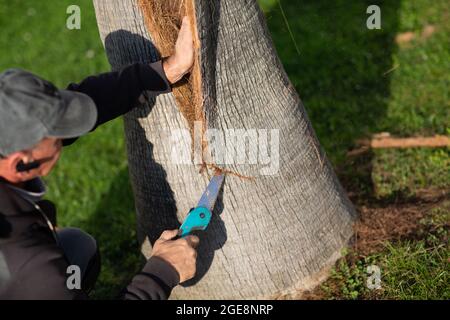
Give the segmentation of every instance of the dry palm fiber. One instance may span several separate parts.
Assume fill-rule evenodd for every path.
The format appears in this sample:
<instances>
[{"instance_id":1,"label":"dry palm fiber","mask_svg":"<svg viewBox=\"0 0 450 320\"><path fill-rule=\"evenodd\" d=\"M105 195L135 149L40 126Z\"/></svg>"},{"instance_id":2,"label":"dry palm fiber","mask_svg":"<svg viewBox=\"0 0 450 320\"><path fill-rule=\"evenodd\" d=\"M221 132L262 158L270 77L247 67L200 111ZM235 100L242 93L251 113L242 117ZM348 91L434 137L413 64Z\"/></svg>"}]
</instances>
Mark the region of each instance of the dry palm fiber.
<instances>
[{"instance_id":1,"label":"dry palm fiber","mask_svg":"<svg viewBox=\"0 0 450 320\"><path fill-rule=\"evenodd\" d=\"M139 5L143 13L146 26L151 35L153 41L159 52L162 57L167 57L171 55L175 52L175 45L183 17L189 16L194 36L195 59L193 67L190 73L174 86L172 91L179 109L187 121L192 138L194 138L194 124L197 120L202 123L202 137L206 127L206 120L203 108L203 102L201 82L200 57L199 59L200 42L198 38L197 26L194 0L138 0ZM202 150L206 149L206 141L202 140Z\"/></svg>"}]
</instances>

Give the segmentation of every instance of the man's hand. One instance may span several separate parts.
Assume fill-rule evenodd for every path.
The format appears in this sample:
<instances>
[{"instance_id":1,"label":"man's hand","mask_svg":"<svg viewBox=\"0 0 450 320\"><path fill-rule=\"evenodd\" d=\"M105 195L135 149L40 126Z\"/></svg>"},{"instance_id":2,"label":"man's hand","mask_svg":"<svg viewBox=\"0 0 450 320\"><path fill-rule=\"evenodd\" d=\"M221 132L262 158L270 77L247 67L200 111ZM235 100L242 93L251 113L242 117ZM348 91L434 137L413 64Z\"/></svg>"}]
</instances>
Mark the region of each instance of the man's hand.
<instances>
[{"instance_id":1,"label":"man's hand","mask_svg":"<svg viewBox=\"0 0 450 320\"><path fill-rule=\"evenodd\" d=\"M197 253L195 249L199 242L199 237L191 235L176 240L172 240L177 234L178 230L168 230L163 232L159 239L154 243L152 256L158 257L164 260L173 266L179 274L181 283L194 277L196 270L196 263Z\"/></svg>"},{"instance_id":2,"label":"man's hand","mask_svg":"<svg viewBox=\"0 0 450 320\"><path fill-rule=\"evenodd\" d=\"M167 78L171 84L173 84L180 80L185 74L189 72L193 65L194 61L194 49L193 36L191 31L190 20L186 15L183 19L181 28L176 42L175 49L175 53L163 61L163 67Z\"/></svg>"}]
</instances>

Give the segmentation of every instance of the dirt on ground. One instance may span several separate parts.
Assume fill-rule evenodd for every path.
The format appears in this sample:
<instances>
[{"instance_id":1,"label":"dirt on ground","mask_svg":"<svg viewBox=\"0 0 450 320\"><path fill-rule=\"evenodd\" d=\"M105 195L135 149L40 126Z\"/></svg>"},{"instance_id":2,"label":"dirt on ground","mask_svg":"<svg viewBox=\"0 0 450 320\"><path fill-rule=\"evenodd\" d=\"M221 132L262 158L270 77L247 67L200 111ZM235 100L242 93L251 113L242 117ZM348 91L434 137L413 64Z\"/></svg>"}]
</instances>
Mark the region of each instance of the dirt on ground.
<instances>
[{"instance_id":1,"label":"dirt on ground","mask_svg":"<svg viewBox=\"0 0 450 320\"><path fill-rule=\"evenodd\" d=\"M361 199L354 199L354 202L360 215L358 220L354 226L354 235L352 239L349 254L337 261L336 266L343 260L349 265L354 265L357 260L363 259L370 255L383 251L387 242L394 243L405 239L416 240L424 239L425 235L433 232L433 226L423 224L423 219L430 215L435 208L446 208L450 210L450 190L436 190L428 189L418 191L414 197L406 199L401 198L387 201L383 200L378 201L365 201L361 203ZM314 290L302 293L296 298L309 300L328 299L330 295L322 289L322 286L317 286ZM339 284L329 278L324 282L331 291L336 291ZM446 222L446 227L450 228L450 222Z\"/></svg>"},{"instance_id":2,"label":"dirt on ground","mask_svg":"<svg viewBox=\"0 0 450 320\"><path fill-rule=\"evenodd\" d=\"M358 255L365 256L382 250L386 241L395 242L404 239L417 239L421 237L424 226L420 221L435 208L439 207L450 198L450 192L447 190L422 190L416 193L414 198L387 204L364 204L358 207L360 218L354 226L355 233L352 248Z\"/></svg>"}]
</instances>

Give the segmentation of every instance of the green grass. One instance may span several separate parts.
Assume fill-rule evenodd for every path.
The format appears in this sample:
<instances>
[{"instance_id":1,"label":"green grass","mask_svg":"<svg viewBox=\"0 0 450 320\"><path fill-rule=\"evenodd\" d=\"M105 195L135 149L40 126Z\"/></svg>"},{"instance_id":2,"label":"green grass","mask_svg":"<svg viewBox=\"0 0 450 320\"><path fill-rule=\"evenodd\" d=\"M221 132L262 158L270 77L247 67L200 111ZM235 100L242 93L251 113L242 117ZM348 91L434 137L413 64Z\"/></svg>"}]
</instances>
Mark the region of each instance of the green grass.
<instances>
[{"instance_id":1,"label":"green grass","mask_svg":"<svg viewBox=\"0 0 450 320\"><path fill-rule=\"evenodd\" d=\"M336 167L345 163L345 155L356 140L376 132L385 131L401 136L420 134L449 134L450 127L449 84L450 56L448 42L450 25L446 21L450 11L446 0L389 1L312 1L280 0L299 52L298 53L276 0L259 0L264 8L276 48L290 78L300 94L322 144ZM60 226L78 226L93 234L99 241L103 258L102 274L93 296L99 298L112 298L141 265L135 233L134 205L127 171L122 122L118 120L109 123L65 150L56 170L47 180L49 187L48 197L57 203ZM0 40L0 70L12 67L21 67L39 74L61 87L91 74L108 71L109 67L99 36L91 0L63 0L51 2L26 0L16 1L0 0L0 26L2 33ZM358 181L359 189L375 192L377 197L387 198L399 193L410 195L420 188L449 188L449 149L432 150L400 150L375 152L370 159L372 170ZM448 296L448 287L426 281L425 285L412 283L415 276L448 280L448 264L441 265L439 261L446 255L439 243L425 252L420 242L394 244L383 253L383 265L389 268L386 281L393 289L386 289L386 298L423 298ZM347 278L345 297L371 297L360 293L363 282L354 271L348 270L335 276ZM366 6L378 2L382 11L382 30L369 30L365 28ZM75 3L81 7L82 23L81 30L66 30L66 7ZM417 37L408 46L397 46L394 40L397 33L413 31ZM426 40L419 39L422 29L429 24L436 26L436 32ZM396 282L404 284L400 292L394 290ZM446 270L446 279L439 276ZM370 261L361 261L361 267Z\"/></svg>"},{"instance_id":2,"label":"green grass","mask_svg":"<svg viewBox=\"0 0 450 320\"><path fill-rule=\"evenodd\" d=\"M427 249L422 241L418 242L408 242L394 246L389 244L386 255L382 261L385 272L383 278L385 288L384 293L386 297L405 300L416 299L441 299L446 300L450 299L450 290L449 286L450 276L450 270L448 261L448 249L440 245Z\"/></svg>"},{"instance_id":3,"label":"green grass","mask_svg":"<svg viewBox=\"0 0 450 320\"><path fill-rule=\"evenodd\" d=\"M413 196L418 191L422 189L444 189L449 187L450 179L450 148L429 150L423 149L395 149L379 151L375 152L375 158L373 161L373 168L372 177L375 188L375 195L380 198L386 197L390 197L394 195Z\"/></svg>"},{"instance_id":4,"label":"green grass","mask_svg":"<svg viewBox=\"0 0 450 320\"><path fill-rule=\"evenodd\" d=\"M386 248L383 252L359 259L352 263L341 259L332 271L329 280L322 285L323 298L332 299L389 299L406 300L439 299L446 300L450 299L450 288L448 284L450 280L450 269L448 261L449 250L441 244L427 248L424 240L419 241L409 241L393 244L387 243ZM366 268L374 264L380 268L381 289L369 289L366 284L370 274Z\"/></svg>"},{"instance_id":5,"label":"green grass","mask_svg":"<svg viewBox=\"0 0 450 320\"><path fill-rule=\"evenodd\" d=\"M381 123L380 130L385 130L398 135L430 134L434 133L445 134L450 127L450 99L449 95L450 77L447 71L450 70L450 48L447 43L450 32L450 26L447 22L449 11L448 1L435 1L431 7L427 1L403 1L400 10L400 22L398 32L413 31L417 36L409 46L402 47L393 57L393 64L400 66L391 74L390 97L387 105L386 120ZM429 38L424 40L419 37L426 25L434 25L436 29L435 33Z\"/></svg>"},{"instance_id":6,"label":"green grass","mask_svg":"<svg viewBox=\"0 0 450 320\"><path fill-rule=\"evenodd\" d=\"M77 81L90 74L110 70L107 62L96 25L92 1L86 0L61 0L52 2L27 0L13 1L1 0L0 5L0 24L2 31L2 37L0 37L1 56L0 65L1 70L12 67L21 67L35 72L48 79L53 81L60 86L64 86L73 81ZM67 30L66 25L66 8L72 4L80 5L81 11L81 30Z\"/></svg>"}]
</instances>

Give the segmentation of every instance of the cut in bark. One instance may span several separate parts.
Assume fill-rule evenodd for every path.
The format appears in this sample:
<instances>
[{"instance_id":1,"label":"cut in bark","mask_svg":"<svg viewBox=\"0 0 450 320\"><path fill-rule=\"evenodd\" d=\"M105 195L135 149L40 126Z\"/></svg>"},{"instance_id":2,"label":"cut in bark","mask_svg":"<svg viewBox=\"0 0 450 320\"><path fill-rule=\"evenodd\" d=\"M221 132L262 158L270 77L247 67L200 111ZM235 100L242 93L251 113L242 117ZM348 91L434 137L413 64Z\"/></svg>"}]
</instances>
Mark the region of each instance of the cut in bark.
<instances>
[{"instance_id":1,"label":"cut in bark","mask_svg":"<svg viewBox=\"0 0 450 320\"><path fill-rule=\"evenodd\" d=\"M316 137L303 105L288 78L278 58L267 29L264 16L255 0L200 0L191 2L193 10L180 9L180 16L151 16L158 7L174 8L178 5L189 5L189 1L149 0L94 0L100 33L113 70L130 63L155 61L168 53L157 38L168 32L159 25L178 25L185 11L189 14L196 25L199 52L198 61L200 88L190 85L190 96L201 95L200 99L187 99L187 105L183 105L175 94L164 95L148 101L125 116L125 126L130 174L135 196L139 239L143 244L142 251L148 257L151 253L151 245L164 229L178 227L190 208L196 204L212 173L207 171L199 172L199 163L177 164L172 153L181 148L173 134L178 129L192 129L191 119L185 110L195 110L195 120L204 117L203 125L208 129L214 128L221 132L231 129L244 129L250 131L235 131L237 147L253 147L244 140L256 132L260 142L266 140L271 144L266 150L257 144L257 163L219 163L214 156L212 163L254 179L243 179L234 175L227 175L209 227L199 238L197 277L172 291L172 298L212 299L270 298L313 287L326 276L326 270L336 261L351 235L355 211L339 182ZM171 42L177 37L174 26L169 33ZM195 69L188 81L195 84ZM276 151L279 155L278 168L276 162ZM187 149L192 150L189 138Z\"/></svg>"}]
</instances>

